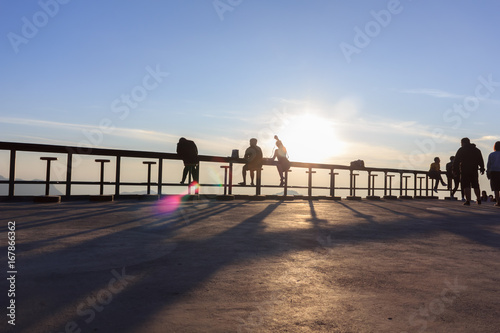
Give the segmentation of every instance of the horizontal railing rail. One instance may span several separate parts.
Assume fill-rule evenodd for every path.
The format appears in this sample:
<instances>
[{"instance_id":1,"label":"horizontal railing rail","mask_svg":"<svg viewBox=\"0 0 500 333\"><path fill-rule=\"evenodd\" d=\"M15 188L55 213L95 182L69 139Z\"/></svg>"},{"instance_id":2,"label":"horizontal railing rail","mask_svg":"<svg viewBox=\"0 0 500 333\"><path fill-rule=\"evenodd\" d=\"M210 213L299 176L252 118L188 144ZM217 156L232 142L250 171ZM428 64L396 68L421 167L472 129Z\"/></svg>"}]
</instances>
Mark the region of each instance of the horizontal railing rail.
<instances>
[{"instance_id":1,"label":"horizontal railing rail","mask_svg":"<svg viewBox=\"0 0 500 333\"><path fill-rule=\"evenodd\" d=\"M0 184L8 184L8 198L15 197L15 186L23 184L44 184L46 188L45 194L49 195L49 185L65 185L65 197L72 197L72 187L76 185L86 185L99 186L101 196L104 186L115 186L114 194L119 196L121 186L146 186L149 195L151 187L156 187L156 194L163 195L163 187L186 186L178 183L168 183L163 181L163 161L168 160L182 160L176 153L127 150L86 147L53 145L26 143L0 142L0 151L10 151L8 180L0 180ZM318 190L327 191L330 195L322 197L338 198L336 191L349 191L348 199L357 199L356 191L367 191L367 198L378 198L375 194L383 192L383 198L398 198L394 194L399 192L399 198L437 198L432 191L434 179L429 182L428 171L370 167L356 168L344 165L334 164L291 162L291 171L302 168L307 174L307 185L288 184L288 172L285 172L285 181L284 186L262 184L262 169L257 171L255 189L255 195L262 195L262 188L283 188L283 196L287 197L289 189L307 189L307 197L314 197L313 192ZM51 164L57 158L44 156L39 159L46 160L46 181L16 179L16 159L18 152L28 152L62 154L66 155L65 180L50 180ZM96 159L101 165L101 179L97 181L79 181L73 180L73 161L75 155L103 157L115 157L115 181L104 181L103 172L105 163L111 160ZM233 183L233 169L235 164L244 164L245 160L240 158L200 155L199 162L220 163L224 173L224 182L199 184L202 187L223 187L225 195L233 195L233 187L243 187ZM122 168L121 162L123 158L139 158L148 159L142 163L148 165L147 181L139 182L126 182L121 180ZM313 185L313 175L318 170L329 170L329 182L319 185ZM338 186L337 178L340 174L336 171L348 171L349 186ZM366 173L367 186L359 186L358 176L361 172ZM151 164L157 164L157 181L151 181ZM264 158L262 166L277 165L276 161ZM383 186L375 186L375 179L380 176ZM399 177L399 187L393 187L395 177ZM195 187L196 194L200 187Z\"/></svg>"}]
</instances>

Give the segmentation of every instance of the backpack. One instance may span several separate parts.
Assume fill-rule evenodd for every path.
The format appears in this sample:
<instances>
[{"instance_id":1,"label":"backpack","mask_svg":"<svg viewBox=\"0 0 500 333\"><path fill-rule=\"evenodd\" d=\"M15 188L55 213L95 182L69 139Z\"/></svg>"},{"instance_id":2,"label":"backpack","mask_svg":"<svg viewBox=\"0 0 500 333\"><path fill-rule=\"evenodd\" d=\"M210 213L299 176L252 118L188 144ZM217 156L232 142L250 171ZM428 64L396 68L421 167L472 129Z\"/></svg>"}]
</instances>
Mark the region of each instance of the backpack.
<instances>
[{"instance_id":1,"label":"backpack","mask_svg":"<svg viewBox=\"0 0 500 333\"><path fill-rule=\"evenodd\" d=\"M350 165L351 169L361 169L365 168L365 165L363 160L359 160L360 159L350 162Z\"/></svg>"}]
</instances>

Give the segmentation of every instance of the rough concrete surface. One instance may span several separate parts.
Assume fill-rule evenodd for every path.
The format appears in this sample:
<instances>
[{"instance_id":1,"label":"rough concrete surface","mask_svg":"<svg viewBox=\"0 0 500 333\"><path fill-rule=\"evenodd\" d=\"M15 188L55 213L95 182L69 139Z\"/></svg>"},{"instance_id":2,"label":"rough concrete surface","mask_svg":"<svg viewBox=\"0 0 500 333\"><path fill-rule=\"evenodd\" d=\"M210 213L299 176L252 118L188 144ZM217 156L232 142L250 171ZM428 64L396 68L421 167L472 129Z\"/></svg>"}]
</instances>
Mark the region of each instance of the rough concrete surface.
<instances>
[{"instance_id":1,"label":"rough concrete surface","mask_svg":"<svg viewBox=\"0 0 500 333\"><path fill-rule=\"evenodd\" d=\"M16 326L7 324L9 282L3 279L0 301L3 309L1 332L390 332L500 332L500 210L488 203L466 207L457 202L436 200L344 201L239 201L223 202L202 200L182 203L174 210L176 203L129 201L95 203L85 202L65 202L57 204L0 203L2 225L0 236L1 244L7 245L7 221L16 221ZM2 261L7 268L7 250L3 245Z\"/></svg>"}]
</instances>

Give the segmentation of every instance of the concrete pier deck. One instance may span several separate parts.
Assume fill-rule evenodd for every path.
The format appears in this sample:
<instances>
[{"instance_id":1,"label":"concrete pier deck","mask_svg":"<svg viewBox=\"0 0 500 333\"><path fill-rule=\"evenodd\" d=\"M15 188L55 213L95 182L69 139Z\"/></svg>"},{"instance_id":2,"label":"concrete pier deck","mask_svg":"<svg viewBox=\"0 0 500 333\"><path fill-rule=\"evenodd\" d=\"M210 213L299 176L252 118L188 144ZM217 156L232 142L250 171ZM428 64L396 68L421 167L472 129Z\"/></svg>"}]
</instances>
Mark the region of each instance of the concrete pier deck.
<instances>
[{"instance_id":1,"label":"concrete pier deck","mask_svg":"<svg viewBox=\"0 0 500 333\"><path fill-rule=\"evenodd\" d=\"M65 202L57 204L0 203L3 272L7 271L7 226L9 221L16 221L15 331L6 321L9 286L4 278L1 286L2 332L264 332L500 332L500 210L489 202L464 208L463 203L438 200L286 201L204 201L180 202L149 202L128 200L111 202Z\"/></svg>"}]
</instances>

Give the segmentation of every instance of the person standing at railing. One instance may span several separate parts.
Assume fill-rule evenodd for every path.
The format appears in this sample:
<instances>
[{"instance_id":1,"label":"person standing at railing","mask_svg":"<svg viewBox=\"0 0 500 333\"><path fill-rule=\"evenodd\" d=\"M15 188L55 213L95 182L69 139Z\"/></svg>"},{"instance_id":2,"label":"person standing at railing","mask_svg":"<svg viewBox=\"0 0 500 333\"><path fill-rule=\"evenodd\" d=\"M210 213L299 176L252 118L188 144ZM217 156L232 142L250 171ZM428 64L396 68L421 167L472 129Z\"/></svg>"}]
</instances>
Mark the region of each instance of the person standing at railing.
<instances>
[{"instance_id":1,"label":"person standing at railing","mask_svg":"<svg viewBox=\"0 0 500 333\"><path fill-rule=\"evenodd\" d=\"M181 137L177 145L177 153L179 157L183 160L184 166L181 184L185 184L184 183L188 174L192 176L193 181L198 182L199 162L198 152L196 144L193 141L185 139L184 137Z\"/></svg>"},{"instance_id":2,"label":"person standing at railing","mask_svg":"<svg viewBox=\"0 0 500 333\"><path fill-rule=\"evenodd\" d=\"M451 192L451 197L454 197L454 195L458 189L458 188L460 184L460 175L454 175L453 172L453 163L455 156L450 156L450 160L451 161L446 164L446 173L448 185L448 190L452 191ZM462 200L465 200L463 191L461 191L462 195ZM453 189L452 190L453 183L454 185Z\"/></svg>"},{"instance_id":3,"label":"person standing at railing","mask_svg":"<svg viewBox=\"0 0 500 333\"><path fill-rule=\"evenodd\" d=\"M471 199L471 188L473 188L477 199L477 204L481 204L479 179L478 168L482 175L485 171L483 158L480 150L475 146L477 145L471 143L469 138L463 138L461 141L461 148L459 148L455 156L453 167L453 171L456 175L459 172L461 176L461 181L462 191L464 191L466 200L463 205L469 206Z\"/></svg>"},{"instance_id":4,"label":"person standing at railing","mask_svg":"<svg viewBox=\"0 0 500 333\"><path fill-rule=\"evenodd\" d=\"M254 172L262 168L262 164L263 154L261 148L257 144L257 139L253 137L250 141L250 146L246 149L244 157L247 163L243 166L242 171L243 182L240 182L239 185L246 185L246 172L250 170L251 185L254 186Z\"/></svg>"},{"instance_id":5,"label":"person standing at railing","mask_svg":"<svg viewBox=\"0 0 500 333\"><path fill-rule=\"evenodd\" d=\"M437 189L440 181L444 187L448 185L443 181L441 174L440 165L440 160L439 156L434 158L434 163L431 163L429 172L428 174L429 178L430 178L435 180L434 191L434 192L438 192Z\"/></svg>"},{"instance_id":6,"label":"person standing at railing","mask_svg":"<svg viewBox=\"0 0 500 333\"><path fill-rule=\"evenodd\" d=\"M276 140L276 144L277 148L274 152L273 157L270 159L273 160L277 159L278 161L277 167L279 175L280 175L280 185L278 186L284 186L284 172L288 171L290 167L290 163L288 159L288 156L287 151L283 144L281 140L279 140L278 136L275 135L274 137Z\"/></svg>"},{"instance_id":7,"label":"person standing at railing","mask_svg":"<svg viewBox=\"0 0 500 333\"><path fill-rule=\"evenodd\" d=\"M495 197L494 199L496 203L495 206L500 206L500 147L500 141L497 141L494 146L494 152L490 153L488 157L487 168L486 172L487 176L490 181L491 188L494 193Z\"/></svg>"}]
</instances>

